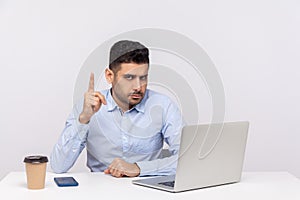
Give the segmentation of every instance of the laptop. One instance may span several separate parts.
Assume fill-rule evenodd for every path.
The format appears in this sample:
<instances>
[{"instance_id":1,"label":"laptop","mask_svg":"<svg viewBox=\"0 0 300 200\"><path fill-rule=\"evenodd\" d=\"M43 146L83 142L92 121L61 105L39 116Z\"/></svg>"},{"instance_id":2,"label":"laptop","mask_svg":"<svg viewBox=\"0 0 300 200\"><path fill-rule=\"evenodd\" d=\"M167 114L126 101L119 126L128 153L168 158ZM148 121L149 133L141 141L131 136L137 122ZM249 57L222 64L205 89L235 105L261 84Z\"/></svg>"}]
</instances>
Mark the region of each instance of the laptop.
<instances>
[{"instance_id":1,"label":"laptop","mask_svg":"<svg viewBox=\"0 0 300 200\"><path fill-rule=\"evenodd\" d=\"M242 122L231 122L196 125L190 125L183 127L177 163L176 175L164 176L158 176L150 178L145 178L133 180L133 184L144 186L171 192L179 192L203 188L227 184L239 182L241 178L246 144L249 126L249 122L244 121Z\"/></svg>"}]
</instances>

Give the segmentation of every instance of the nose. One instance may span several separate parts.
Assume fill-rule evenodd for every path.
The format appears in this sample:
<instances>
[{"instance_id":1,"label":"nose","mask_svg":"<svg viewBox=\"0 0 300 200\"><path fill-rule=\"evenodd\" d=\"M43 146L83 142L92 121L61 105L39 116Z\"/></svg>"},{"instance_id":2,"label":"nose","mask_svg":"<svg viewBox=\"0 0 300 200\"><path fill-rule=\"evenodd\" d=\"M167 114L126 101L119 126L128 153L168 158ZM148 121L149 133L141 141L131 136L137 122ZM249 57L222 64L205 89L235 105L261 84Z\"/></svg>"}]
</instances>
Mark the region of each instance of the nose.
<instances>
[{"instance_id":1,"label":"nose","mask_svg":"<svg viewBox=\"0 0 300 200\"><path fill-rule=\"evenodd\" d=\"M142 86L141 83L140 79L138 78L137 78L134 84L134 90L140 90L141 86Z\"/></svg>"}]
</instances>

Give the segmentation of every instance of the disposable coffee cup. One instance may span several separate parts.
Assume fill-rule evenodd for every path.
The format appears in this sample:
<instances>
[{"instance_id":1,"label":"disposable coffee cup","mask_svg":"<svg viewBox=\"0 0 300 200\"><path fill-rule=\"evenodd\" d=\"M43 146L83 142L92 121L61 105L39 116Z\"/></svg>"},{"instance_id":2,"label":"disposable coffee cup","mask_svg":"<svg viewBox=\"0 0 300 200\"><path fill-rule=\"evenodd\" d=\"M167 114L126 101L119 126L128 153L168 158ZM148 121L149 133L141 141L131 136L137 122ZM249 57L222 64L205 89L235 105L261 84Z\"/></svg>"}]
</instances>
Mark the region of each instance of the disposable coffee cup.
<instances>
[{"instance_id":1,"label":"disposable coffee cup","mask_svg":"<svg viewBox=\"0 0 300 200\"><path fill-rule=\"evenodd\" d=\"M25 162L27 181L27 188L30 189L43 189L45 186L46 167L47 165L48 159L46 156L34 155L33 156L29 156L25 157L24 162Z\"/></svg>"}]
</instances>

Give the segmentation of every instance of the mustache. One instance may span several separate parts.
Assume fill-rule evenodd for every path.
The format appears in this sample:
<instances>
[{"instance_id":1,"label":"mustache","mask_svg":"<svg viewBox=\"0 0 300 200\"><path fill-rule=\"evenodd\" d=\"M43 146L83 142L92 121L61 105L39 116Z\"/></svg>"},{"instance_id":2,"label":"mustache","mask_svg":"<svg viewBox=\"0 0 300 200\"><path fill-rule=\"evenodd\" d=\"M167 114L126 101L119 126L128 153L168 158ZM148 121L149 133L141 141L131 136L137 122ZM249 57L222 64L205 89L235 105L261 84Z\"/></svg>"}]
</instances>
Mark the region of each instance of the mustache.
<instances>
[{"instance_id":1,"label":"mustache","mask_svg":"<svg viewBox=\"0 0 300 200\"><path fill-rule=\"evenodd\" d=\"M129 93L129 95L136 95L136 94L140 95L144 94L140 91L137 91Z\"/></svg>"}]
</instances>

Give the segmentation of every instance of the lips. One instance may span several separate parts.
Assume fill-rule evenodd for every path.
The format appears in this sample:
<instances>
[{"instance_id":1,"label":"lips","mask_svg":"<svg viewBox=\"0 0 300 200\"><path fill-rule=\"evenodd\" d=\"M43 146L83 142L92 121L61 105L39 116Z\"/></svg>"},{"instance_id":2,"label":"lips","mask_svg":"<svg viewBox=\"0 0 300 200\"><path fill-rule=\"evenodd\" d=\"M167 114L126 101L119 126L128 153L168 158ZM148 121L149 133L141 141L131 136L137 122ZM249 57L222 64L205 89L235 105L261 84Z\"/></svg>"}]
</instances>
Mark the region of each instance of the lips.
<instances>
[{"instance_id":1,"label":"lips","mask_svg":"<svg viewBox=\"0 0 300 200\"><path fill-rule=\"evenodd\" d=\"M143 96L140 94L132 94L131 97L134 98L141 98Z\"/></svg>"},{"instance_id":2,"label":"lips","mask_svg":"<svg viewBox=\"0 0 300 200\"><path fill-rule=\"evenodd\" d=\"M143 97L141 96L143 96L141 92L132 92L130 95L130 97L134 99L139 99Z\"/></svg>"}]
</instances>

